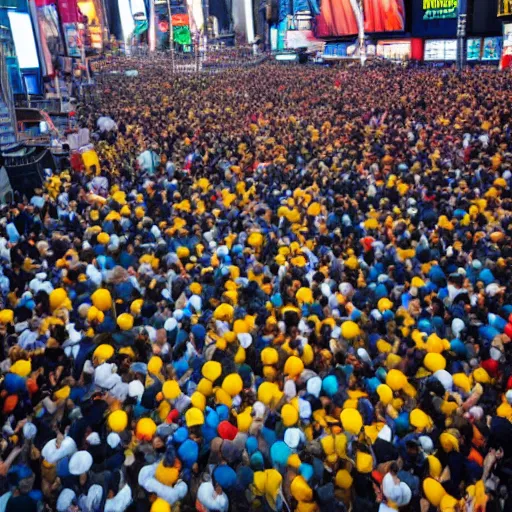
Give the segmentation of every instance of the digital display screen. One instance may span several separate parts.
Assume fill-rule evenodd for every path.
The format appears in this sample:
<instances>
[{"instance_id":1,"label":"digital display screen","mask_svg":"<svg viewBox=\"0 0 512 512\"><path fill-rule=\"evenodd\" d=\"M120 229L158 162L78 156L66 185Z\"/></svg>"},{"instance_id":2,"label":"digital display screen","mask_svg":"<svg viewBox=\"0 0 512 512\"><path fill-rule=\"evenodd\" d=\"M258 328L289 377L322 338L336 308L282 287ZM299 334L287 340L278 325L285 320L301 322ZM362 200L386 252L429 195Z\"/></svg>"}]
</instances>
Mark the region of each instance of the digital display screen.
<instances>
[{"instance_id":1,"label":"digital display screen","mask_svg":"<svg viewBox=\"0 0 512 512\"><path fill-rule=\"evenodd\" d=\"M73 23L63 23L63 28L65 40L68 56L73 57L81 57L80 42L80 36L77 28L77 24Z\"/></svg>"},{"instance_id":2,"label":"digital display screen","mask_svg":"<svg viewBox=\"0 0 512 512\"><path fill-rule=\"evenodd\" d=\"M144 0L131 0L131 11L134 19L137 20L146 20L147 18L146 9L145 5Z\"/></svg>"},{"instance_id":3,"label":"digital display screen","mask_svg":"<svg viewBox=\"0 0 512 512\"><path fill-rule=\"evenodd\" d=\"M507 16L512 15L512 1L510 0L498 0L498 16Z\"/></svg>"},{"instance_id":4,"label":"digital display screen","mask_svg":"<svg viewBox=\"0 0 512 512\"><path fill-rule=\"evenodd\" d=\"M504 41L503 46L506 47L512 46L512 23L504 23L503 26Z\"/></svg>"},{"instance_id":5,"label":"digital display screen","mask_svg":"<svg viewBox=\"0 0 512 512\"><path fill-rule=\"evenodd\" d=\"M512 55L512 23L503 23L503 51L502 51L504 58L506 55L507 59Z\"/></svg>"},{"instance_id":6,"label":"digital display screen","mask_svg":"<svg viewBox=\"0 0 512 512\"><path fill-rule=\"evenodd\" d=\"M36 95L40 93L39 83L36 75L24 75L24 78L26 90L27 94L32 95Z\"/></svg>"},{"instance_id":7,"label":"digital display screen","mask_svg":"<svg viewBox=\"0 0 512 512\"><path fill-rule=\"evenodd\" d=\"M135 25L132 14L129 0L118 0L118 4L124 40L126 41L130 36L133 32Z\"/></svg>"},{"instance_id":8,"label":"digital display screen","mask_svg":"<svg viewBox=\"0 0 512 512\"><path fill-rule=\"evenodd\" d=\"M317 23L316 32L319 37L326 37L350 35L354 35L358 33L358 26L356 16L350 0L323 0L321 3L321 12L317 19ZM406 17L404 0L388 0L385 2L381 0L363 0L364 18L364 24L365 32L385 32L404 31Z\"/></svg>"},{"instance_id":9,"label":"digital display screen","mask_svg":"<svg viewBox=\"0 0 512 512\"><path fill-rule=\"evenodd\" d=\"M457 41L455 40L446 40L445 43L445 60L453 60L453 61L457 60Z\"/></svg>"},{"instance_id":10,"label":"digital display screen","mask_svg":"<svg viewBox=\"0 0 512 512\"><path fill-rule=\"evenodd\" d=\"M11 27L13 39L20 69L39 68L39 61L37 53L36 45L32 27L32 24L29 13L25 13L9 11L8 14L9 20Z\"/></svg>"},{"instance_id":11,"label":"digital display screen","mask_svg":"<svg viewBox=\"0 0 512 512\"><path fill-rule=\"evenodd\" d=\"M47 5L37 8L37 16L39 27L39 36L40 48L46 67L46 75L52 75L57 64L58 59L60 55L64 55L64 44L61 36L59 19L56 7L53 5Z\"/></svg>"},{"instance_id":12,"label":"digital display screen","mask_svg":"<svg viewBox=\"0 0 512 512\"><path fill-rule=\"evenodd\" d=\"M431 40L425 43L424 60L427 61L433 61L444 60L444 41Z\"/></svg>"},{"instance_id":13,"label":"digital display screen","mask_svg":"<svg viewBox=\"0 0 512 512\"><path fill-rule=\"evenodd\" d=\"M377 55L383 57L387 59L396 59L398 60L409 59L411 55L411 41L379 41L377 47Z\"/></svg>"},{"instance_id":14,"label":"digital display screen","mask_svg":"<svg viewBox=\"0 0 512 512\"><path fill-rule=\"evenodd\" d=\"M300 31L287 31L286 36L286 48L289 49L306 48L317 51L323 51L325 43L315 37L314 33L310 30L306 30Z\"/></svg>"},{"instance_id":15,"label":"digital display screen","mask_svg":"<svg viewBox=\"0 0 512 512\"><path fill-rule=\"evenodd\" d=\"M345 42L339 43L327 43L324 52L324 57L347 57L348 53L348 47L353 43Z\"/></svg>"},{"instance_id":16,"label":"digital display screen","mask_svg":"<svg viewBox=\"0 0 512 512\"><path fill-rule=\"evenodd\" d=\"M455 61L457 57L457 40L430 40L425 42L425 46L424 61Z\"/></svg>"},{"instance_id":17,"label":"digital display screen","mask_svg":"<svg viewBox=\"0 0 512 512\"><path fill-rule=\"evenodd\" d=\"M276 54L275 59L278 61L296 61L298 58L299 57L295 54Z\"/></svg>"},{"instance_id":18,"label":"digital display screen","mask_svg":"<svg viewBox=\"0 0 512 512\"><path fill-rule=\"evenodd\" d=\"M440 19L457 18L458 0L423 0L423 8L424 14L423 16L424 20Z\"/></svg>"},{"instance_id":19,"label":"digital display screen","mask_svg":"<svg viewBox=\"0 0 512 512\"><path fill-rule=\"evenodd\" d=\"M481 38L471 38L467 40L467 61L476 61L480 60L481 48Z\"/></svg>"},{"instance_id":20,"label":"digital display screen","mask_svg":"<svg viewBox=\"0 0 512 512\"><path fill-rule=\"evenodd\" d=\"M64 45L60 30L60 24L57 9L54 5L45 5L47 6L38 7L37 11L40 30L44 36L48 49L52 55L64 55Z\"/></svg>"},{"instance_id":21,"label":"digital display screen","mask_svg":"<svg viewBox=\"0 0 512 512\"><path fill-rule=\"evenodd\" d=\"M502 47L502 37L488 37L484 39L482 60L487 61L492 61L501 59Z\"/></svg>"}]
</instances>

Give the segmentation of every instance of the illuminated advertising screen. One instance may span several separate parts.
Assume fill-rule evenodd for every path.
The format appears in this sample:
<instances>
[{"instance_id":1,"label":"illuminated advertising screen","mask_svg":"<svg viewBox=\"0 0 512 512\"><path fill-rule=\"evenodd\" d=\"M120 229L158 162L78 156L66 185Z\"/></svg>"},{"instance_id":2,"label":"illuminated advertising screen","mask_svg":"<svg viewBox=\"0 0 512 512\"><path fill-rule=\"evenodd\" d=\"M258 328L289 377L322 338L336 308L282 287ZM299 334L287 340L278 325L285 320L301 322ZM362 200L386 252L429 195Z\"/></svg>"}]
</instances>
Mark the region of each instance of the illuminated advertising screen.
<instances>
[{"instance_id":1,"label":"illuminated advertising screen","mask_svg":"<svg viewBox=\"0 0 512 512\"><path fill-rule=\"evenodd\" d=\"M426 61L440 61L444 60L444 41L433 40L425 42L424 59Z\"/></svg>"},{"instance_id":2,"label":"illuminated advertising screen","mask_svg":"<svg viewBox=\"0 0 512 512\"><path fill-rule=\"evenodd\" d=\"M302 31L288 31L286 35L286 49L290 49L307 48L310 50L319 51L323 51L325 42L317 39L311 30L306 30Z\"/></svg>"},{"instance_id":3,"label":"illuminated advertising screen","mask_svg":"<svg viewBox=\"0 0 512 512\"><path fill-rule=\"evenodd\" d=\"M64 46L60 30L59 16L58 15L56 5L45 5L47 6L38 7L37 11L40 30L46 41L46 43L52 55L64 55Z\"/></svg>"},{"instance_id":4,"label":"illuminated advertising screen","mask_svg":"<svg viewBox=\"0 0 512 512\"><path fill-rule=\"evenodd\" d=\"M411 56L411 41L405 40L407 41L396 40L398 41L379 41L377 45L376 52L378 56L388 59L399 60L409 60Z\"/></svg>"},{"instance_id":5,"label":"illuminated advertising screen","mask_svg":"<svg viewBox=\"0 0 512 512\"><path fill-rule=\"evenodd\" d=\"M498 0L498 16L507 16L512 15L512 0Z\"/></svg>"},{"instance_id":6,"label":"illuminated advertising screen","mask_svg":"<svg viewBox=\"0 0 512 512\"><path fill-rule=\"evenodd\" d=\"M423 20L456 18L458 9L458 0L423 0Z\"/></svg>"},{"instance_id":7,"label":"illuminated advertising screen","mask_svg":"<svg viewBox=\"0 0 512 512\"><path fill-rule=\"evenodd\" d=\"M165 1L163 2L156 0L154 12L155 12L156 40L156 49L161 51L169 48L170 44L169 39L170 32L169 13L167 5Z\"/></svg>"},{"instance_id":8,"label":"illuminated advertising screen","mask_svg":"<svg viewBox=\"0 0 512 512\"><path fill-rule=\"evenodd\" d=\"M339 43L329 43L325 46L324 53L324 57L347 57L348 53L348 47L353 43L345 42Z\"/></svg>"},{"instance_id":9,"label":"illuminated advertising screen","mask_svg":"<svg viewBox=\"0 0 512 512\"><path fill-rule=\"evenodd\" d=\"M119 10L122 29L123 38L126 42L133 33L135 27L135 23L133 17L129 0L118 0L118 6Z\"/></svg>"},{"instance_id":10,"label":"illuminated advertising screen","mask_svg":"<svg viewBox=\"0 0 512 512\"><path fill-rule=\"evenodd\" d=\"M76 23L65 23L61 26L63 26L64 35L67 51L68 56L73 57L80 57L81 55L80 45L81 45L80 35Z\"/></svg>"},{"instance_id":11,"label":"illuminated advertising screen","mask_svg":"<svg viewBox=\"0 0 512 512\"><path fill-rule=\"evenodd\" d=\"M457 57L457 40L430 40L425 42L424 61L455 61Z\"/></svg>"},{"instance_id":12,"label":"illuminated advertising screen","mask_svg":"<svg viewBox=\"0 0 512 512\"><path fill-rule=\"evenodd\" d=\"M147 20L147 16L145 3L144 0L131 0L130 5L131 3L131 9L133 17L136 20Z\"/></svg>"},{"instance_id":13,"label":"illuminated advertising screen","mask_svg":"<svg viewBox=\"0 0 512 512\"><path fill-rule=\"evenodd\" d=\"M415 37L423 37L427 39L444 39L456 37L457 31L457 15L452 15L445 12L441 18L441 12L433 1L419 0L410 0L411 8L410 17L412 22L411 27L411 31Z\"/></svg>"},{"instance_id":14,"label":"illuminated advertising screen","mask_svg":"<svg viewBox=\"0 0 512 512\"><path fill-rule=\"evenodd\" d=\"M486 37L484 39L482 59L484 61L496 61L501 58L502 48L502 37Z\"/></svg>"},{"instance_id":15,"label":"illuminated advertising screen","mask_svg":"<svg viewBox=\"0 0 512 512\"><path fill-rule=\"evenodd\" d=\"M320 7L320 14L317 18L317 27L316 32L319 37L330 37L337 36L354 35L358 33L358 28L356 18L350 0L322 0ZM404 0L388 0L384 2L381 0L363 0L365 24L365 32L370 33L381 32L404 31L405 23L405 11Z\"/></svg>"},{"instance_id":16,"label":"illuminated advertising screen","mask_svg":"<svg viewBox=\"0 0 512 512\"><path fill-rule=\"evenodd\" d=\"M503 42L503 47L512 47L512 23L504 23L503 26L503 35L504 33Z\"/></svg>"},{"instance_id":17,"label":"illuminated advertising screen","mask_svg":"<svg viewBox=\"0 0 512 512\"><path fill-rule=\"evenodd\" d=\"M467 61L476 61L480 60L481 50L481 42L482 44L481 38L469 38L467 41Z\"/></svg>"},{"instance_id":18,"label":"illuminated advertising screen","mask_svg":"<svg viewBox=\"0 0 512 512\"><path fill-rule=\"evenodd\" d=\"M55 5L45 5L37 8L37 15L39 26L39 33L41 49L46 66L46 70L49 75L53 74L54 69L57 63L58 57L64 55L64 43L61 34L58 13Z\"/></svg>"},{"instance_id":19,"label":"illuminated advertising screen","mask_svg":"<svg viewBox=\"0 0 512 512\"><path fill-rule=\"evenodd\" d=\"M144 0L131 0L131 10L133 18L135 24L134 35L138 36L142 34L147 31L149 27L149 23L148 19L145 5Z\"/></svg>"},{"instance_id":20,"label":"illuminated advertising screen","mask_svg":"<svg viewBox=\"0 0 512 512\"><path fill-rule=\"evenodd\" d=\"M9 11L8 14L10 24L17 58L20 69L39 68L39 63L36 45L32 27L32 22L28 13Z\"/></svg>"},{"instance_id":21,"label":"illuminated advertising screen","mask_svg":"<svg viewBox=\"0 0 512 512\"><path fill-rule=\"evenodd\" d=\"M512 63L512 23L503 23L503 44L502 59L501 64L504 68L511 67Z\"/></svg>"},{"instance_id":22,"label":"illuminated advertising screen","mask_svg":"<svg viewBox=\"0 0 512 512\"><path fill-rule=\"evenodd\" d=\"M80 0L77 4L82 15L87 18L85 39L86 45L98 50L101 50L103 46L103 17L100 9L98 9L93 0Z\"/></svg>"},{"instance_id":23,"label":"illuminated advertising screen","mask_svg":"<svg viewBox=\"0 0 512 512\"><path fill-rule=\"evenodd\" d=\"M445 41L445 60L450 61L455 61L457 58L457 41L455 40L449 40Z\"/></svg>"}]
</instances>

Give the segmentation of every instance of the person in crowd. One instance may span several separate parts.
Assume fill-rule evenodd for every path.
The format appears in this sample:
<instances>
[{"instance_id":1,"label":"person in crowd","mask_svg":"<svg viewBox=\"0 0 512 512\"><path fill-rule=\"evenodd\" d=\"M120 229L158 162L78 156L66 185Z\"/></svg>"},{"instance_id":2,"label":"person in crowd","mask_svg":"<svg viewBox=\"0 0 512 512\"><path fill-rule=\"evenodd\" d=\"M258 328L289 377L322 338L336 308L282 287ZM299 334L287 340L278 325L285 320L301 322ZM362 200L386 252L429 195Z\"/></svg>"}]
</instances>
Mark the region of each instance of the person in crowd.
<instances>
[{"instance_id":1,"label":"person in crowd","mask_svg":"<svg viewBox=\"0 0 512 512\"><path fill-rule=\"evenodd\" d=\"M422 512L504 512L512 510L512 265L512 166L511 139L512 81L508 72L479 67L463 71L380 67L331 69L267 64L209 75L170 76L167 60L155 58L149 64L132 59L110 61L111 68L138 70L132 77L99 69L96 100L78 107L82 124L94 131L98 117L109 116L117 125L116 137L96 141L94 150L70 161L69 168L48 177L43 189L3 207L0 225L0 416L0 511L163 512L175 511Z\"/></svg>"}]
</instances>

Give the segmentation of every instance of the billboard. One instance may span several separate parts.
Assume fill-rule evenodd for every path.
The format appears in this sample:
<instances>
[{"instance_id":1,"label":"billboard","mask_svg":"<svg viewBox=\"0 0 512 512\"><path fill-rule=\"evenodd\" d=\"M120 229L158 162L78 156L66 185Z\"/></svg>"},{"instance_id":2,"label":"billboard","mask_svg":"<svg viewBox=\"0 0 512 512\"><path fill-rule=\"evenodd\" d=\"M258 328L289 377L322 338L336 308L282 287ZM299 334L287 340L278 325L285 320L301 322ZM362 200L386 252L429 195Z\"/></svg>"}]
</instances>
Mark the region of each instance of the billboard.
<instances>
[{"instance_id":1,"label":"billboard","mask_svg":"<svg viewBox=\"0 0 512 512\"><path fill-rule=\"evenodd\" d=\"M459 0L423 0L423 20L456 18L457 16Z\"/></svg>"},{"instance_id":2,"label":"billboard","mask_svg":"<svg viewBox=\"0 0 512 512\"><path fill-rule=\"evenodd\" d=\"M170 45L169 36L170 38L170 28L169 13L167 5L165 1L155 0L154 5L155 3L154 15L155 13L156 39L156 50L162 51L168 49Z\"/></svg>"},{"instance_id":3,"label":"billboard","mask_svg":"<svg viewBox=\"0 0 512 512\"><path fill-rule=\"evenodd\" d=\"M37 16L39 27L39 35L42 53L45 62L48 75L53 75L56 64L57 66L58 57L64 55L64 43L60 31L60 25L56 5L46 5L37 8Z\"/></svg>"},{"instance_id":4,"label":"billboard","mask_svg":"<svg viewBox=\"0 0 512 512\"><path fill-rule=\"evenodd\" d=\"M86 30L86 34L85 38L86 46L90 46L95 49L101 50L103 46L103 18L100 8L99 10L93 0L79 0L77 3L79 9L83 16L87 17ZM89 42L89 37L90 39L90 45Z\"/></svg>"},{"instance_id":5,"label":"billboard","mask_svg":"<svg viewBox=\"0 0 512 512\"><path fill-rule=\"evenodd\" d=\"M476 61L480 60L481 50L481 42L482 42L481 38L469 38L467 41L467 61Z\"/></svg>"},{"instance_id":6,"label":"billboard","mask_svg":"<svg viewBox=\"0 0 512 512\"><path fill-rule=\"evenodd\" d=\"M286 49L293 49L306 48L310 51L323 51L325 44L325 42L317 39L311 30L306 30L300 31L287 31L285 45L286 43Z\"/></svg>"},{"instance_id":7,"label":"billboard","mask_svg":"<svg viewBox=\"0 0 512 512\"><path fill-rule=\"evenodd\" d=\"M498 16L508 16L512 15L512 0L498 0Z\"/></svg>"},{"instance_id":8,"label":"billboard","mask_svg":"<svg viewBox=\"0 0 512 512\"><path fill-rule=\"evenodd\" d=\"M503 68L511 67L512 61L512 23L503 23L503 48L501 64Z\"/></svg>"},{"instance_id":9,"label":"billboard","mask_svg":"<svg viewBox=\"0 0 512 512\"><path fill-rule=\"evenodd\" d=\"M457 57L457 40L430 40L425 43L424 61L455 61Z\"/></svg>"},{"instance_id":10,"label":"billboard","mask_svg":"<svg viewBox=\"0 0 512 512\"><path fill-rule=\"evenodd\" d=\"M512 23L504 23L503 26L503 46L506 47L512 47Z\"/></svg>"},{"instance_id":11,"label":"billboard","mask_svg":"<svg viewBox=\"0 0 512 512\"><path fill-rule=\"evenodd\" d=\"M121 28L122 26L123 41L127 42L132 35L135 28L135 21L134 21L129 0L118 0L118 5L120 16Z\"/></svg>"},{"instance_id":12,"label":"billboard","mask_svg":"<svg viewBox=\"0 0 512 512\"><path fill-rule=\"evenodd\" d=\"M252 0L237 0L232 2L232 13L234 29L235 33L245 37L243 38L249 43L253 43L255 38L254 27L254 21L252 5Z\"/></svg>"},{"instance_id":13,"label":"billboard","mask_svg":"<svg viewBox=\"0 0 512 512\"><path fill-rule=\"evenodd\" d=\"M80 15L76 0L57 0L58 11L62 23L78 23L80 19Z\"/></svg>"},{"instance_id":14,"label":"billboard","mask_svg":"<svg viewBox=\"0 0 512 512\"><path fill-rule=\"evenodd\" d=\"M503 39L500 37L486 37L484 39L482 59L484 61L497 61L501 58L502 48L502 43Z\"/></svg>"},{"instance_id":15,"label":"billboard","mask_svg":"<svg viewBox=\"0 0 512 512\"><path fill-rule=\"evenodd\" d=\"M376 48L376 55L386 59L401 60L409 60L411 57L411 40L391 40L389 41L379 41Z\"/></svg>"},{"instance_id":16,"label":"billboard","mask_svg":"<svg viewBox=\"0 0 512 512\"><path fill-rule=\"evenodd\" d=\"M317 19L317 35L320 37L332 37L350 35L356 35L358 32L357 21L351 4L351 0L322 0L321 5L321 12ZM381 32L404 31L405 25L405 11L404 0L388 0L384 2L381 0L363 0L365 17L365 32L370 33Z\"/></svg>"},{"instance_id":17,"label":"billboard","mask_svg":"<svg viewBox=\"0 0 512 512\"><path fill-rule=\"evenodd\" d=\"M63 28L68 57L81 57L81 40L79 32L76 23L63 23Z\"/></svg>"},{"instance_id":18,"label":"billboard","mask_svg":"<svg viewBox=\"0 0 512 512\"><path fill-rule=\"evenodd\" d=\"M35 40L30 15L27 13L9 11L8 14L10 24L15 48L19 66L20 69L39 68L39 62Z\"/></svg>"},{"instance_id":19,"label":"billboard","mask_svg":"<svg viewBox=\"0 0 512 512\"><path fill-rule=\"evenodd\" d=\"M432 3L426 5L425 0L410 0L410 4L411 30L414 37L423 37L429 39L438 39L456 37L457 31L457 17L442 18L440 17L432 17L433 13L427 17L424 7L432 8Z\"/></svg>"},{"instance_id":20,"label":"billboard","mask_svg":"<svg viewBox=\"0 0 512 512\"><path fill-rule=\"evenodd\" d=\"M354 43L348 42L343 42L339 43L327 43L324 50L324 57L348 57L348 50L349 46Z\"/></svg>"}]
</instances>

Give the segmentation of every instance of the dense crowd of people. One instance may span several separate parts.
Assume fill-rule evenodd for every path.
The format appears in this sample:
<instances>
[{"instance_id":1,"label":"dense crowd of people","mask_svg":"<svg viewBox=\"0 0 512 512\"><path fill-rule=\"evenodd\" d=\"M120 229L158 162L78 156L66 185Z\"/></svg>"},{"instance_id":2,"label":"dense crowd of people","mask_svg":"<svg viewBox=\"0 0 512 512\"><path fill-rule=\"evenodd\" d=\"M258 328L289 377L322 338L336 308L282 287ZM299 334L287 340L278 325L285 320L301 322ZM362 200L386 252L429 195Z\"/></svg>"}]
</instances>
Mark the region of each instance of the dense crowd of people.
<instances>
[{"instance_id":1,"label":"dense crowd of people","mask_svg":"<svg viewBox=\"0 0 512 512\"><path fill-rule=\"evenodd\" d=\"M511 138L512 82L510 73L482 67L457 73L450 69L357 68L353 69L266 65L214 75L171 76L166 60L141 61L117 60L120 73L98 75L96 100L81 105L77 117L94 132L95 151L69 161L29 198L16 194L15 203L3 207L0 223L1 367L0 512L59 511L105 512L234 511L496 512L512 510L512 287L512 167Z\"/></svg>"}]
</instances>

